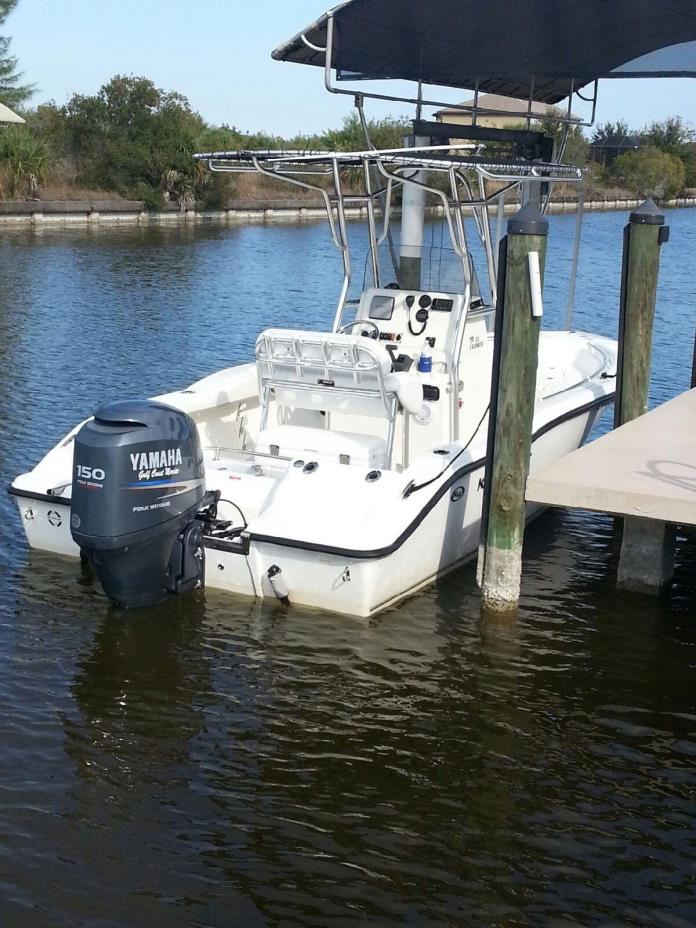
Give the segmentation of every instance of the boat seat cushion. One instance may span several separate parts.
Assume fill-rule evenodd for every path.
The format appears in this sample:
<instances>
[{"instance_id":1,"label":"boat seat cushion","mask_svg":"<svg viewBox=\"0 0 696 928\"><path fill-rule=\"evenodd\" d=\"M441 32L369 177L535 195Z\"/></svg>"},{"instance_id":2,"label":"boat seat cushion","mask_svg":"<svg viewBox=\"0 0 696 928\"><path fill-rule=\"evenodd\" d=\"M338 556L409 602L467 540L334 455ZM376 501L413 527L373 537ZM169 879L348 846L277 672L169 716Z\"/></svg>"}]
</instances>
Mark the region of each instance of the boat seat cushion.
<instances>
[{"instance_id":1,"label":"boat seat cushion","mask_svg":"<svg viewBox=\"0 0 696 928\"><path fill-rule=\"evenodd\" d=\"M386 466L387 444L384 439L376 436L317 428L288 425L280 425L261 430L255 443L255 449L263 453L309 460L324 460L348 464L360 464L367 467L382 468Z\"/></svg>"}]
</instances>

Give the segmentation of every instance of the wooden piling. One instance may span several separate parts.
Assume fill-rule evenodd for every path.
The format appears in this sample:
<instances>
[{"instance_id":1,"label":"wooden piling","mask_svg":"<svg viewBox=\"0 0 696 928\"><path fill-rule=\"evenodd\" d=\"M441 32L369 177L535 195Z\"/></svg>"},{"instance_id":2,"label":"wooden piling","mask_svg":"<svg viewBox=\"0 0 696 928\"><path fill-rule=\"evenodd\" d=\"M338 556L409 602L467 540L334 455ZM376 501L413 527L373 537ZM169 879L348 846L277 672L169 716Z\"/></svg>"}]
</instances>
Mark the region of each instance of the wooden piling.
<instances>
[{"instance_id":1,"label":"wooden piling","mask_svg":"<svg viewBox=\"0 0 696 928\"><path fill-rule=\"evenodd\" d=\"M542 280L547 246L548 222L532 203L528 203L508 221L507 234L501 243L499 280L495 353L493 369L479 570L484 608L497 612L510 612L516 609L520 592L522 548L525 520L525 490L529 470L538 359L538 347L541 319L533 315L529 257L530 252L537 252Z\"/></svg>"},{"instance_id":2,"label":"wooden piling","mask_svg":"<svg viewBox=\"0 0 696 928\"><path fill-rule=\"evenodd\" d=\"M615 428L647 412L656 297L661 243L666 239L664 225L665 219L652 200L648 200L631 213L629 221L624 230L624 243L619 327L619 350L615 412Z\"/></svg>"},{"instance_id":3,"label":"wooden piling","mask_svg":"<svg viewBox=\"0 0 696 928\"><path fill-rule=\"evenodd\" d=\"M668 239L668 228L664 225L665 219L651 199L632 212L624 233L624 242L619 332L619 351L614 425L618 427L646 413L648 406L654 323L661 244ZM639 517L627 516L624 521L620 556L617 575L617 586L636 592L658 591L668 584L673 574L674 527L662 522L649 522Z\"/></svg>"}]
</instances>

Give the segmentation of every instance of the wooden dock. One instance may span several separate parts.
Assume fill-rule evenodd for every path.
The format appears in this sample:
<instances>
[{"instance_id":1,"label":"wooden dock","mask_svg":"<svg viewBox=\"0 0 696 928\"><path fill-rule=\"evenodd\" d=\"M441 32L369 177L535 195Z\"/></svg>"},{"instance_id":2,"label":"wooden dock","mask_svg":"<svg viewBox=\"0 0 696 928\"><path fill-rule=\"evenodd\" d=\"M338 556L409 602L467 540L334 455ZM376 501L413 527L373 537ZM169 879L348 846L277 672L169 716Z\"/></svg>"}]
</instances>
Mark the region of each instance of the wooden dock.
<instances>
[{"instance_id":1,"label":"wooden dock","mask_svg":"<svg viewBox=\"0 0 696 928\"><path fill-rule=\"evenodd\" d=\"M529 477L526 494L527 501L552 506L598 511L627 517L619 569L619 584L632 589L648 590L662 587L671 577L674 525L696 525L696 388L685 393L581 448Z\"/></svg>"},{"instance_id":2,"label":"wooden dock","mask_svg":"<svg viewBox=\"0 0 696 928\"><path fill-rule=\"evenodd\" d=\"M527 500L547 505L591 510L623 515L630 515L682 524L696 525L696 389L693 389L579 449L529 477L527 484Z\"/></svg>"}]
</instances>

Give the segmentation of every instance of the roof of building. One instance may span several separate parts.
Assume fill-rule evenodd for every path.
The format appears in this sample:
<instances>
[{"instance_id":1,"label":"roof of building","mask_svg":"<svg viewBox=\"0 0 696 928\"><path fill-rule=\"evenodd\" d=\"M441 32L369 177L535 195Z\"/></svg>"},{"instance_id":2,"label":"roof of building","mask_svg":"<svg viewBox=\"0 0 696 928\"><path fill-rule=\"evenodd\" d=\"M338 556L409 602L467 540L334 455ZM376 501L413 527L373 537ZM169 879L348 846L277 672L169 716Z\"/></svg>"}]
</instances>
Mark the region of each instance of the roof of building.
<instances>
[{"instance_id":1,"label":"roof of building","mask_svg":"<svg viewBox=\"0 0 696 928\"><path fill-rule=\"evenodd\" d=\"M514 115L518 115L527 111L527 102L522 100L495 94L482 94L478 96L477 107L481 109L493 110ZM446 107L437 111L435 116L448 115L467 115L460 107L473 107L475 97L463 101L457 106ZM531 111L533 116L542 117L547 113L548 105L536 102L532 102Z\"/></svg>"},{"instance_id":2,"label":"roof of building","mask_svg":"<svg viewBox=\"0 0 696 928\"><path fill-rule=\"evenodd\" d=\"M26 123L24 119L12 111L11 109L0 102L0 123L6 123L21 124Z\"/></svg>"}]
</instances>

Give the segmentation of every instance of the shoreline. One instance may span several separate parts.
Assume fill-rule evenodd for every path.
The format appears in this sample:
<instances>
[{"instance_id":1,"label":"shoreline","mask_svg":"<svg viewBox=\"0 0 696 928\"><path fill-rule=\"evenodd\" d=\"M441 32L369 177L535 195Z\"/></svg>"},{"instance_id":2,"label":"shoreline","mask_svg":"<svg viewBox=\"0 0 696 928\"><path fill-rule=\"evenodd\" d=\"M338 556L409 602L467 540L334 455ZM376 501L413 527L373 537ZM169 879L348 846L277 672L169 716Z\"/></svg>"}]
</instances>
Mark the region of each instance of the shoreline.
<instances>
[{"instance_id":1,"label":"shoreline","mask_svg":"<svg viewBox=\"0 0 696 928\"><path fill-rule=\"evenodd\" d=\"M48 201L0 202L0 226L27 226L38 227L57 224L99 225L104 224L142 224L219 222L236 223L296 222L324 219L326 214L323 206L316 202L296 200L232 200L224 210L182 210L176 206L157 211L145 210L142 202L122 200L88 201ZM584 207L585 211L628 211L642 204L639 197L586 200ZM557 214L576 211L577 200L570 198L560 198L550 203L549 214ZM660 204L666 208L696 207L696 196L668 199ZM366 207L346 208L346 218L356 219L366 218ZM430 217L445 215L442 205L426 209ZM512 213L519 207L516 203L506 204L506 213Z\"/></svg>"}]
</instances>

